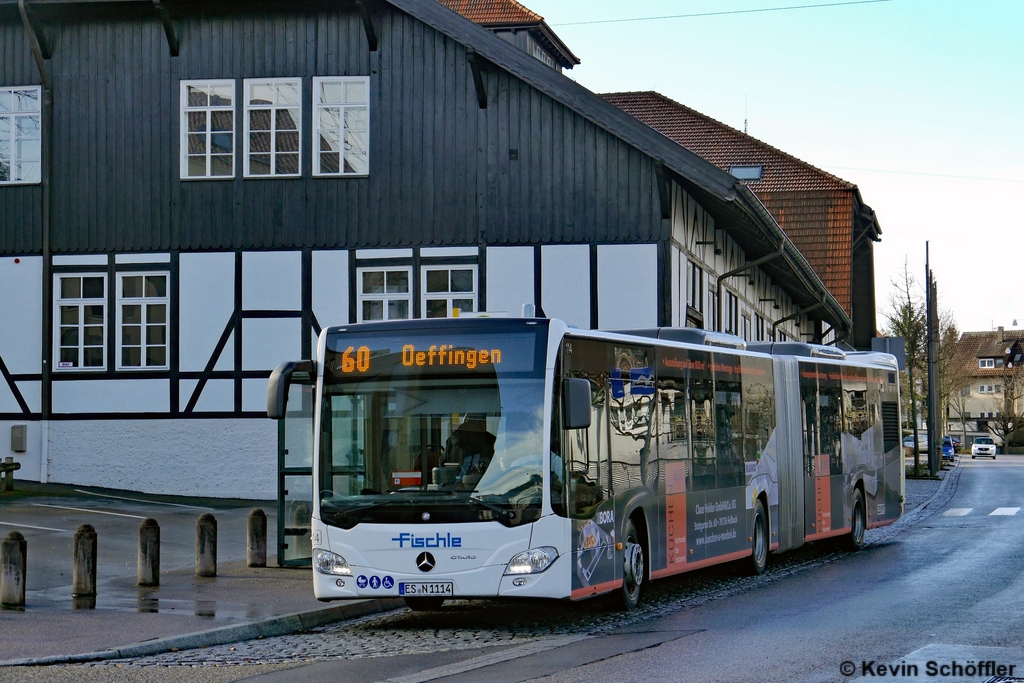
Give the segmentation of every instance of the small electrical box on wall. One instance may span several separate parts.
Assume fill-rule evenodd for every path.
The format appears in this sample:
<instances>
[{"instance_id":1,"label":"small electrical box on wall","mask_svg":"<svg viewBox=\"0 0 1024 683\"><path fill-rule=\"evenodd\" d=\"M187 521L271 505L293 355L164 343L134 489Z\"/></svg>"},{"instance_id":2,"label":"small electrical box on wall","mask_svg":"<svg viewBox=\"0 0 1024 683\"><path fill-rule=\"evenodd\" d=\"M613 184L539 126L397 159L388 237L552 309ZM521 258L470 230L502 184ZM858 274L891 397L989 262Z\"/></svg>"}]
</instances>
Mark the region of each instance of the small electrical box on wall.
<instances>
[{"instance_id":1,"label":"small electrical box on wall","mask_svg":"<svg viewBox=\"0 0 1024 683\"><path fill-rule=\"evenodd\" d=\"M12 452L21 453L26 451L27 433L27 425L13 425L11 428L11 444L10 448Z\"/></svg>"}]
</instances>

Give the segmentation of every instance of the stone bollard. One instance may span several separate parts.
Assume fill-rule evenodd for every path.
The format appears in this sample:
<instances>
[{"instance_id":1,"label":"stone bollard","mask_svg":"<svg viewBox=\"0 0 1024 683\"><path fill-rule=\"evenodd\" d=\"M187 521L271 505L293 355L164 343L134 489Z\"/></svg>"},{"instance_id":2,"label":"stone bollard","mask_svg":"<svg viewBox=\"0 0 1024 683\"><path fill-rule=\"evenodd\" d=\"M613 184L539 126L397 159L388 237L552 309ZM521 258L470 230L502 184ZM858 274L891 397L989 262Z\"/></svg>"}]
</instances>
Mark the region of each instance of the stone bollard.
<instances>
[{"instance_id":1,"label":"stone bollard","mask_svg":"<svg viewBox=\"0 0 1024 683\"><path fill-rule=\"evenodd\" d=\"M197 520L196 535L196 575L202 577L215 577L217 573L217 520L211 513L205 513Z\"/></svg>"},{"instance_id":2,"label":"stone bollard","mask_svg":"<svg viewBox=\"0 0 1024 683\"><path fill-rule=\"evenodd\" d=\"M94 528L88 524L81 524L74 535L73 572L72 596L76 598L94 598L96 594L97 554L97 534Z\"/></svg>"},{"instance_id":3,"label":"stone bollard","mask_svg":"<svg viewBox=\"0 0 1024 683\"><path fill-rule=\"evenodd\" d=\"M158 522L151 518L146 518L139 526L139 542L137 558L137 586L144 587L154 587L159 586L160 562L160 528Z\"/></svg>"},{"instance_id":4,"label":"stone bollard","mask_svg":"<svg viewBox=\"0 0 1024 683\"><path fill-rule=\"evenodd\" d=\"M268 526L266 514L260 509L256 508L251 511L248 517L247 560L247 567L267 567L267 530Z\"/></svg>"},{"instance_id":5,"label":"stone bollard","mask_svg":"<svg viewBox=\"0 0 1024 683\"><path fill-rule=\"evenodd\" d=\"M23 535L16 531L10 531L4 539L0 551L0 606L11 608L24 608L26 588L26 569L27 543Z\"/></svg>"}]
</instances>

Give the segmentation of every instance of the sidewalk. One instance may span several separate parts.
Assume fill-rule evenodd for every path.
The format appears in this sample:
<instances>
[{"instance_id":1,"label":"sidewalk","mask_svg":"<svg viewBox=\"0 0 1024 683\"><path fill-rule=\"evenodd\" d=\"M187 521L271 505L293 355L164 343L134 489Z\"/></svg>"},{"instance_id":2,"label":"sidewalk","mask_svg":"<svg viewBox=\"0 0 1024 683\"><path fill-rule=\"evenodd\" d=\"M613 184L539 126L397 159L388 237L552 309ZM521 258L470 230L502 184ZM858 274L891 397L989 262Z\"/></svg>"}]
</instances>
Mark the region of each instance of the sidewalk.
<instances>
[{"instance_id":1,"label":"sidewalk","mask_svg":"<svg viewBox=\"0 0 1024 683\"><path fill-rule=\"evenodd\" d=\"M81 661L143 655L295 632L338 620L380 612L405 604L395 600L369 600L325 604L314 599L310 569L274 568L276 557L268 557L269 568L245 567L245 519L255 503L268 513L269 547L276 546L276 523L270 503L257 501L227 501L172 498L76 487L25 487L21 495L0 498L0 536L14 529L26 536L28 560L26 607L24 611L0 610L0 642L4 643L0 664ZM74 529L85 522L95 526L98 536L98 592L95 609L74 609L71 596L71 552ZM157 588L137 588L135 556L139 521L152 516L161 523L161 585ZM194 576L195 520L202 511L212 511L219 521L218 575L215 579Z\"/></svg>"}]
</instances>

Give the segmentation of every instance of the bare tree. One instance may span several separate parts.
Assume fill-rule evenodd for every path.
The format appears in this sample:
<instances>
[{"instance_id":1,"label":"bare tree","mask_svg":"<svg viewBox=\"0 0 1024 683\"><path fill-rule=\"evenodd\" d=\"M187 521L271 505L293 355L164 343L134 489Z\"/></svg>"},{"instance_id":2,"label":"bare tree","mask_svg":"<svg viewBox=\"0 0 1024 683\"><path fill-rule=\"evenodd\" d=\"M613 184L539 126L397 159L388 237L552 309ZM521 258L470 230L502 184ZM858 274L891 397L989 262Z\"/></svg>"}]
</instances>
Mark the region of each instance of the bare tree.
<instances>
[{"instance_id":1,"label":"bare tree","mask_svg":"<svg viewBox=\"0 0 1024 683\"><path fill-rule=\"evenodd\" d=\"M920 289L910 271L908 263L905 261L903 274L891 281L894 289L890 297L891 310L887 315L887 334L891 336L903 337L905 341L906 364L907 372L906 392L901 396L901 400L906 400L904 407L904 416L909 409L914 438L914 470L916 474L920 469L920 458L918 420L918 377L924 376L924 364L926 357L926 324L925 309Z\"/></svg>"}]
</instances>

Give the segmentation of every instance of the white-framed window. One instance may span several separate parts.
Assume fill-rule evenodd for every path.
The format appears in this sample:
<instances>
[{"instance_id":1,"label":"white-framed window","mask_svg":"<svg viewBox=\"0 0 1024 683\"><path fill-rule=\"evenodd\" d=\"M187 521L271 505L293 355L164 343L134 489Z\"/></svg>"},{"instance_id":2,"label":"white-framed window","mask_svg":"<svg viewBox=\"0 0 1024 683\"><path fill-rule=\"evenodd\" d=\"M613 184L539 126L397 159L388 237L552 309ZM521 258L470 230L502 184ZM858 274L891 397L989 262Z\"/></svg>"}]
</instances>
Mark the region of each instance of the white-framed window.
<instances>
[{"instance_id":1,"label":"white-framed window","mask_svg":"<svg viewBox=\"0 0 1024 683\"><path fill-rule=\"evenodd\" d=\"M703 269L693 261L687 260L687 279L688 283L686 300L688 306L701 313L704 311L703 299L701 292L703 291L704 273Z\"/></svg>"},{"instance_id":2,"label":"white-framed window","mask_svg":"<svg viewBox=\"0 0 1024 683\"><path fill-rule=\"evenodd\" d=\"M715 288L709 286L708 291L708 300L707 304L704 328L715 331L715 327L717 323L716 310L718 304L717 299L717 293Z\"/></svg>"},{"instance_id":3,"label":"white-framed window","mask_svg":"<svg viewBox=\"0 0 1024 683\"><path fill-rule=\"evenodd\" d=\"M477 267L473 265L461 266L427 266L422 269L423 318L443 318L450 317L456 307L462 312L475 312L477 308Z\"/></svg>"},{"instance_id":4,"label":"white-framed window","mask_svg":"<svg viewBox=\"0 0 1024 683\"><path fill-rule=\"evenodd\" d=\"M118 274L117 304L118 352L118 369L166 369L168 365L168 350L169 276L167 272L124 272Z\"/></svg>"},{"instance_id":5,"label":"white-framed window","mask_svg":"<svg viewBox=\"0 0 1024 683\"><path fill-rule=\"evenodd\" d=\"M301 174L301 80L296 78L280 79L248 79L244 80L245 104L245 177L295 177Z\"/></svg>"},{"instance_id":6,"label":"white-framed window","mask_svg":"<svg viewBox=\"0 0 1024 683\"><path fill-rule=\"evenodd\" d=\"M742 335L743 339L747 341L751 341L751 319L748 314L744 314L741 316L742 320Z\"/></svg>"},{"instance_id":7,"label":"white-framed window","mask_svg":"<svg viewBox=\"0 0 1024 683\"><path fill-rule=\"evenodd\" d=\"M995 363L994 359L990 358L981 358L978 362L979 369L993 368L995 367Z\"/></svg>"},{"instance_id":8,"label":"white-framed window","mask_svg":"<svg viewBox=\"0 0 1024 683\"><path fill-rule=\"evenodd\" d=\"M412 313L412 268L407 266L396 266L384 268L357 268L358 304L359 322L405 319L410 318Z\"/></svg>"},{"instance_id":9,"label":"white-framed window","mask_svg":"<svg viewBox=\"0 0 1024 683\"><path fill-rule=\"evenodd\" d=\"M725 307L723 311L725 318L724 324L725 328L725 332L740 336L739 321L739 302L737 296L730 291L726 291L726 298Z\"/></svg>"},{"instance_id":10,"label":"white-framed window","mask_svg":"<svg viewBox=\"0 0 1024 683\"><path fill-rule=\"evenodd\" d=\"M0 185L13 184L37 184L41 182L41 89L37 85L27 87L0 87Z\"/></svg>"},{"instance_id":11,"label":"white-framed window","mask_svg":"<svg viewBox=\"0 0 1024 683\"><path fill-rule=\"evenodd\" d=\"M55 320L57 351L56 370L84 369L89 370L104 370L106 365L106 275L102 273L77 274L59 274L55 276L56 295L55 308Z\"/></svg>"},{"instance_id":12,"label":"white-framed window","mask_svg":"<svg viewBox=\"0 0 1024 683\"><path fill-rule=\"evenodd\" d=\"M230 179L234 177L234 153L235 131L234 107L235 99L235 83L231 80L195 80L181 82L181 112L180 179Z\"/></svg>"},{"instance_id":13,"label":"white-framed window","mask_svg":"<svg viewBox=\"0 0 1024 683\"><path fill-rule=\"evenodd\" d=\"M756 341L762 342L767 340L766 337L766 330L765 319L759 314L755 314L755 329Z\"/></svg>"},{"instance_id":14,"label":"white-framed window","mask_svg":"<svg viewBox=\"0 0 1024 683\"><path fill-rule=\"evenodd\" d=\"M313 171L314 176L360 176L368 174L369 140L369 77L314 77L313 82L313 128L314 148Z\"/></svg>"}]
</instances>

